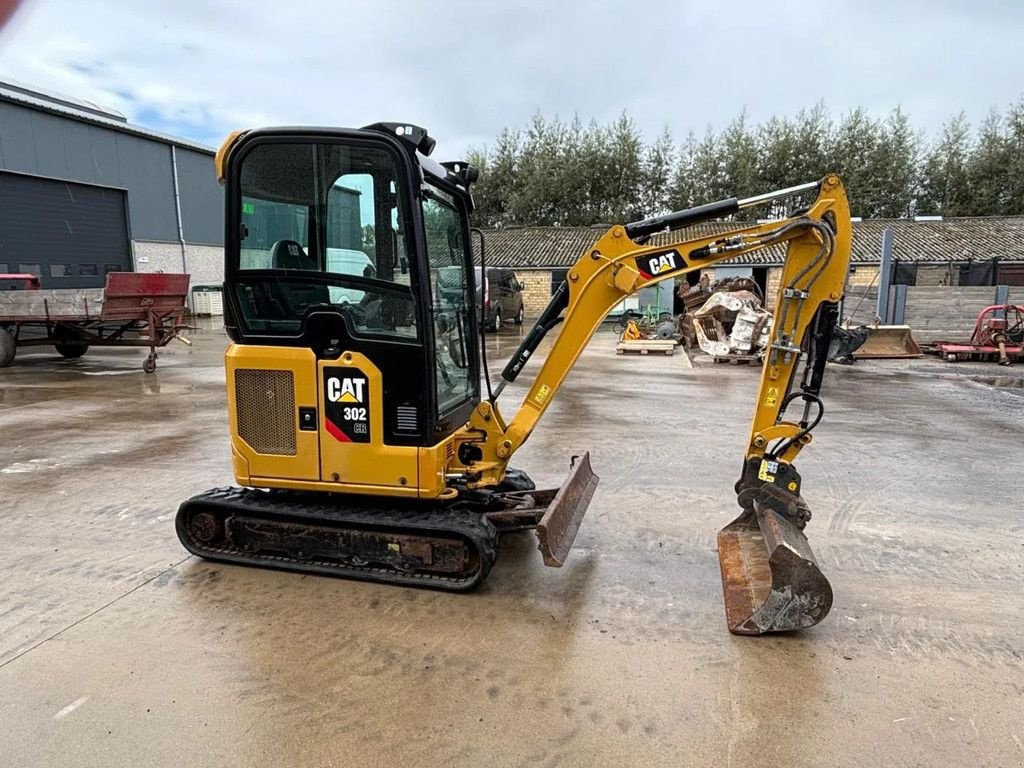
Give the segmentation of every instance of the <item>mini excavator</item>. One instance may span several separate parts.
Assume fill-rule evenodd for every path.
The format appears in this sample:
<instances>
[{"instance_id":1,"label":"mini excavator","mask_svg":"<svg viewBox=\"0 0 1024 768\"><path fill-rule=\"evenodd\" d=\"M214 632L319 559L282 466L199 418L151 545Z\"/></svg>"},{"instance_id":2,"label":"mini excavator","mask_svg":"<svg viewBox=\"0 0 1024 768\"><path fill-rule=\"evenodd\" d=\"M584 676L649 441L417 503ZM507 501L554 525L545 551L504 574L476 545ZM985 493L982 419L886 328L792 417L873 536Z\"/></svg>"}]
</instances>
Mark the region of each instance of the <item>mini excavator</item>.
<instances>
[{"instance_id":1,"label":"mini excavator","mask_svg":"<svg viewBox=\"0 0 1024 768\"><path fill-rule=\"evenodd\" d=\"M235 487L210 490L181 503L176 519L177 534L186 549L204 559L460 592L481 584L496 560L502 533L533 528L546 566L563 565L598 482L587 453L573 458L562 487L542 490L509 462L534 429L601 321L620 300L648 285L765 248L785 249L786 257L750 433L736 491L741 514L717 535L728 628L739 635L809 628L830 611L833 594L802 532L810 517L794 462L824 415L820 393L830 339L847 274L851 241L849 205L838 176L744 199L731 198L611 228L579 258L502 371L494 390L481 359L480 312L469 222L478 170L463 162L437 163L429 157L436 143L424 129L410 124L378 123L361 129L271 128L232 133L215 156L216 171L226 190L224 313L227 336L226 378ZM795 196L803 207L796 214L703 237L656 245L651 236ZM562 325L537 371L521 406L509 420L497 406L501 390L525 371L546 334Z\"/></svg>"}]
</instances>

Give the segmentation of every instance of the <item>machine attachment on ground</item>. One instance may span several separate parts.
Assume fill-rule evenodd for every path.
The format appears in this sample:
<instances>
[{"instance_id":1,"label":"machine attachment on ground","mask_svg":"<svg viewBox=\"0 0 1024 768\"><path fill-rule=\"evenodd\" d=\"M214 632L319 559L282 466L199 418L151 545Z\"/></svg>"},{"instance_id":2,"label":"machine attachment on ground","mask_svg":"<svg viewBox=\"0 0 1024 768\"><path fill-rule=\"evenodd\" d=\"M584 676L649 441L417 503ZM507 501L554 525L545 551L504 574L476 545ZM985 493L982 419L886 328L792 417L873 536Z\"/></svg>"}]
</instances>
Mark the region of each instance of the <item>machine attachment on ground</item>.
<instances>
[{"instance_id":1,"label":"machine attachment on ground","mask_svg":"<svg viewBox=\"0 0 1024 768\"><path fill-rule=\"evenodd\" d=\"M854 359L911 359L923 357L923 352L913 337L911 328L906 325L870 325L862 326L867 332L866 337L853 353Z\"/></svg>"},{"instance_id":2,"label":"machine attachment on ground","mask_svg":"<svg viewBox=\"0 0 1024 768\"><path fill-rule=\"evenodd\" d=\"M974 359L988 360L995 359L1000 365L1009 366L1014 358L1024 357L1024 305L1005 304L988 306L979 313L971 338L965 342L938 341L932 345L932 349L950 362Z\"/></svg>"},{"instance_id":3,"label":"machine attachment on ground","mask_svg":"<svg viewBox=\"0 0 1024 768\"><path fill-rule=\"evenodd\" d=\"M495 389L481 360L481 310L476 294L469 221L476 170L462 162L438 164L428 157L435 143L422 128L383 122L361 129L275 128L232 134L217 154L217 173L226 186L225 289L226 371L233 468L239 487L210 491L183 502L177 515L177 532L187 550L208 559L451 590L469 589L486 578L505 533L534 528L545 565L565 564L598 481L587 453L580 451L560 489L537 490L529 476L508 466L555 397L592 335L615 305L644 287L772 246L788 250L737 495L744 515L722 533L722 567L730 630L744 634L804 628L822 619L832 598L801 532L809 516L792 462L822 418L820 389L828 343L849 264L850 224L845 193L837 176L740 201L733 198L610 229L577 261L503 369ZM682 236L668 244L650 244L651 236L795 195L794 214L705 237ZM507 419L497 403L502 391L529 367L545 334L560 325L560 332L533 374L520 407ZM783 418L788 406L800 415Z\"/></svg>"}]
</instances>

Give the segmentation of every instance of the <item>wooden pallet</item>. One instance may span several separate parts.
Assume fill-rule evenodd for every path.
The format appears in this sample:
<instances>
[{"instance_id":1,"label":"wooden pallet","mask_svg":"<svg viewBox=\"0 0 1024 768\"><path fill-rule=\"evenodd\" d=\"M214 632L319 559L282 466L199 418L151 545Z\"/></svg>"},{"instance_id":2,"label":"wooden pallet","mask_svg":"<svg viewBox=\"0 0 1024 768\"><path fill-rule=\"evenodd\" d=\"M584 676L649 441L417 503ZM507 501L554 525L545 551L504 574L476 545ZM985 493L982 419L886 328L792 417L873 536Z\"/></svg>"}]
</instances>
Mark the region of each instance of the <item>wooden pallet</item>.
<instances>
[{"instance_id":1,"label":"wooden pallet","mask_svg":"<svg viewBox=\"0 0 1024 768\"><path fill-rule=\"evenodd\" d=\"M616 354L622 354L629 352L644 355L651 353L659 353L667 355L673 355L677 342L672 339L667 340L653 339L639 340L621 341L616 344Z\"/></svg>"},{"instance_id":2,"label":"wooden pallet","mask_svg":"<svg viewBox=\"0 0 1024 768\"><path fill-rule=\"evenodd\" d=\"M733 365L762 365L762 359L755 355L738 355L734 356L712 357L715 364L727 363Z\"/></svg>"}]
</instances>

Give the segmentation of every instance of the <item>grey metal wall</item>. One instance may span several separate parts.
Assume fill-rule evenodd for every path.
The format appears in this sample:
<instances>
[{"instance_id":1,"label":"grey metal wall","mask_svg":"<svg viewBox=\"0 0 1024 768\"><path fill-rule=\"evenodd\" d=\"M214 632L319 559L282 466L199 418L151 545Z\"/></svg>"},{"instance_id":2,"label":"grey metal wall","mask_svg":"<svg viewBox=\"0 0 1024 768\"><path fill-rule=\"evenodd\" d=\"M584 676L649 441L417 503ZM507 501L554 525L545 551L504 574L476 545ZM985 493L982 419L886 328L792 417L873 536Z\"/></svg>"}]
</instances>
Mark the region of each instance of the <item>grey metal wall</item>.
<instances>
[{"instance_id":1,"label":"grey metal wall","mask_svg":"<svg viewBox=\"0 0 1024 768\"><path fill-rule=\"evenodd\" d=\"M0 169L90 184L127 189L131 239L174 242L178 240L170 145L12 104L0 102ZM185 239L190 242L220 244L223 238L221 193L213 176L211 157L198 152L178 148L178 154Z\"/></svg>"},{"instance_id":2,"label":"grey metal wall","mask_svg":"<svg viewBox=\"0 0 1024 768\"><path fill-rule=\"evenodd\" d=\"M179 147L176 150L183 227L185 240L190 243L222 245L224 236L223 189L217 181L212 156Z\"/></svg>"}]
</instances>

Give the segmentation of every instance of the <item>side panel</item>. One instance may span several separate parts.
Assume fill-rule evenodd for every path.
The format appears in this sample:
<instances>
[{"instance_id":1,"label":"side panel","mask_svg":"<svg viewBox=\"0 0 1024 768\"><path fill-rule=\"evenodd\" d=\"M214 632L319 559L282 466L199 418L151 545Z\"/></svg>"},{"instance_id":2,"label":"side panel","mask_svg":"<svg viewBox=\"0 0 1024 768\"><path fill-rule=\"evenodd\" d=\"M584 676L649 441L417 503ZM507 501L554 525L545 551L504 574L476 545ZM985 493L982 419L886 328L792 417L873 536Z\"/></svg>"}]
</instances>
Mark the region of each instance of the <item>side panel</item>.
<instances>
[{"instance_id":1,"label":"side panel","mask_svg":"<svg viewBox=\"0 0 1024 768\"><path fill-rule=\"evenodd\" d=\"M236 479L240 484L248 485L251 477L279 478L297 480L320 480L319 431L311 424L300 430L299 417L300 408L317 408L317 367L314 353L309 348L230 345L226 353L226 376L230 426Z\"/></svg>"},{"instance_id":2,"label":"side panel","mask_svg":"<svg viewBox=\"0 0 1024 768\"><path fill-rule=\"evenodd\" d=\"M383 409L383 377L380 370L363 354L347 351L336 360L320 360L318 366L320 429L320 476L325 483L354 484L412 490L419 488L418 465L418 448L411 446L393 446L384 444Z\"/></svg>"}]
</instances>

